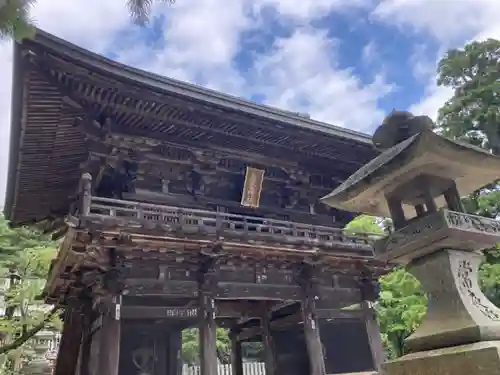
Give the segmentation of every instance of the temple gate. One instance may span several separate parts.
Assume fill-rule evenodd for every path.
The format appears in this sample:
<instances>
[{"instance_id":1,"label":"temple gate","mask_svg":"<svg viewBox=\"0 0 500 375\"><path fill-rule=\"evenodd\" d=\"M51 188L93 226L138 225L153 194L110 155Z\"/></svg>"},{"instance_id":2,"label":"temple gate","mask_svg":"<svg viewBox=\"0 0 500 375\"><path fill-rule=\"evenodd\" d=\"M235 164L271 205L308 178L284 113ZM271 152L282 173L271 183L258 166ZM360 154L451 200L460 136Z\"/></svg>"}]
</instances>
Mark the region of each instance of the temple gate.
<instances>
[{"instance_id":1,"label":"temple gate","mask_svg":"<svg viewBox=\"0 0 500 375\"><path fill-rule=\"evenodd\" d=\"M319 375L377 370L384 356L370 302L377 298L376 278L389 269L386 262L374 259L371 235L346 236L341 229L355 215L317 203L318 199L345 180L348 176L376 155L367 136L306 118L130 68L91 53L39 30L35 39L15 45L11 154L5 213L13 225L36 225L64 240L51 269L45 291L46 301L65 307L64 328L54 375L179 375L181 367L181 331L188 327L199 326L201 375L216 375L218 358L215 334L218 326L231 330L233 375L242 375L242 342L260 340L265 346L266 375Z\"/></svg>"}]
</instances>

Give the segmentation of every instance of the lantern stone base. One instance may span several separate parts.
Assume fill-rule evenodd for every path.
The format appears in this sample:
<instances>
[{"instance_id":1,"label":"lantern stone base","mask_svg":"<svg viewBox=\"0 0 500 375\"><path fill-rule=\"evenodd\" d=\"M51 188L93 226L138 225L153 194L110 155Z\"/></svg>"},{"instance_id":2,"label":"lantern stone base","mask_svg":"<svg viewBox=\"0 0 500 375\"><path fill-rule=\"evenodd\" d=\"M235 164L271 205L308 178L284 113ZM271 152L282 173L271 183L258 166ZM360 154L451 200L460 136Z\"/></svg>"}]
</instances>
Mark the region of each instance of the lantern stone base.
<instances>
[{"instance_id":1,"label":"lantern stone base","mask_svg":"<svg viewBox=\"0 0 500 375\"><path fill-rule=\"evenodd\" d=\"M500 375L500 341L485 341L466 345L413 353L383 364L381 374L386 375L491 375Z\"/></svg>"}]
</instances>

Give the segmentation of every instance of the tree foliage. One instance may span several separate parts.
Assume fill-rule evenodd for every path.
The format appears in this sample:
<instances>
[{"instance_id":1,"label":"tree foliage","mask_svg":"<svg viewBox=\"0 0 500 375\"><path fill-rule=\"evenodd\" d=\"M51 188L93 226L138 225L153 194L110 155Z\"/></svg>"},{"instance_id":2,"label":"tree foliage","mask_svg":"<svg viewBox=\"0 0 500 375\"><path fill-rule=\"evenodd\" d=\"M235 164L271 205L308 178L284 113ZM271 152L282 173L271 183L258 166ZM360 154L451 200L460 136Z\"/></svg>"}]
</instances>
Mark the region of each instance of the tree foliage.
<instances>
[{"instance_id":1,"label":"tree foliage","mask_svg":"<svg viewBox=\"0 0 500 375\"><path fill-rule=\"evenodd\" d=\"M34 36L34 32L35 30L29 17L29 8L34 2L34 0L6 0L3 2L0 1L0 12L0 38L8 37L12 37L18 40Z\"/></svg>"},{"instance_id":2,"label":"tree foliage","mask_svg":"<svg viewBox=\"0 0 500 375\"><path fill-rule=\"evenodd\" d=\"M439 111L438 128L444 136L461 140L486 149L496 155L500 155L500 41L492 39L480 42L476 41L468 44L463 49L453 49L447 52L438 64L438 85L454 89L454 94ZM463 200L467 212L494 218L500 213L500 190L496 182L484 189L476 192Z\"/></svg>"},{"instance_id":3,"label":"tree foliage","mask_svg":"<svg viewBox=\"0 0 500 375\"><path fill-rule=\"evenodd\" d=\"M182 331L182 358L184 363L191 365L199 365L199 332L198 328L189 328ZM216 333L216 343L218 358L221 363L230 363L230 340L228 334L228 330L223 328L217 328Z\"/></svg>"},{"instance_id":4,"label":"tree foliage","mask_svg":"<svg viewBox=\"0 0 500 375\"><path fill-rule=\"evenodd\" d=\"M0 353L8 356L1 362L11 370L18 367L16 363L23 360L23 346L37 333L43 329L50 329L59 330L61 324L58 314L58 309L46 305L37 298L42 291L51 261L56 252L56 243L47 236L32 229L23 227L14 229L10 229L5 218L1 215L0 220L0 277L6 282L2 291L3 297L3 314L0 318L0 334L2 338L2 345L0 345Z\"/></svg>"},{"instance_id":5,"label":"tree foliage","mask_svg":"<svg viewBox=\"0 0 500 375\"><path fill-rule=\"evenodd\" d=\"M454 49L447 52L438 64L438 85L454 88L454 94L439 111L438 128L446 136L464 141L485 149L496 155L500 155L500 41L493 39L489 39L485 41L475 41L466 45L461 49ZM500 214L500 185L496 182L463 199L464 208L470 213L497 219ZM487 297L498 306L500 306L500 250L496 247L485 252L486 260L480 270L480 284Z\"/></svg>"},{"instance_id":6,"label":"tree foliage","mask_svg":"<svg viewBox=\"0 0 500 375\"><path fill-rule=\"evenodd\" d=\"M127 0L127 5L130 14L134 22L140 25L144 25L149 22L151 11L155 1L153 0ZM169 4L174 4L176 0L159 0L162 2Z\"/></svg>"},{"instance_id":7,"label":"tree foliage","mask_svg":"<svg viewBox=\"0 0 500 375\"><path fill-rule=\"evenodd\" d=\"M375 306L383 340L389 357L396 357L402 355L404 351L404 339L409 336L420 323L426 311L426 299L418 281L402 267L399 267L379 279L380 287L380 293L379 298ZM387 233L388 229L391 225L390 221L388 220L362 214L346 225L345 230L346 234L365 233L369 233L381 235Z\"/></svg>"},{"instance_id":8,"label":"tree foliage","mask_svg":"<svg viewBox=\"0 0 500 375\"><path fill-rule=\"evenodd\" d=\"M484 147L499 156L500 149L500 40L491 39L481 42L475 41L467 45L462 49L453 49L447 52L438 64L438 85L453 88L455 93L440 110L438 124L444 135L465 140L478 146Z\"/></svg>"},{"instance_id":9,"label":"tree foliage","mask_svg":"<svg viewBox=\"0 0 500 375\"><path fill-rule=\"evenodd\" d=\"M35 29L32 21L29 16L30 7L35 4L36 0L0 0L0 38L11 37L17 40L21 40L25 38L32 38L35 34ZM149 21L154 0L127 0L126 5L129 11L131 17L134 22L140 25L145 25ZM176 0L158 0L165 3L173 4Z\"/></svg>"},{"instance_id":10,"label":"tree foliage","mask_svg":"<svg viewBox=\"0 0 500 375\"><path fill-rule=\"evenodd\" d=\"M393 271L379 280L381 288L379 299L375 306L381 331L386 341L386 349L390 356L398 357L404 353L404 341L418 326L421 322L426 312L427 306L427 301L418 281L402 267L398 267Z\"/></svg>"}]
</instances>

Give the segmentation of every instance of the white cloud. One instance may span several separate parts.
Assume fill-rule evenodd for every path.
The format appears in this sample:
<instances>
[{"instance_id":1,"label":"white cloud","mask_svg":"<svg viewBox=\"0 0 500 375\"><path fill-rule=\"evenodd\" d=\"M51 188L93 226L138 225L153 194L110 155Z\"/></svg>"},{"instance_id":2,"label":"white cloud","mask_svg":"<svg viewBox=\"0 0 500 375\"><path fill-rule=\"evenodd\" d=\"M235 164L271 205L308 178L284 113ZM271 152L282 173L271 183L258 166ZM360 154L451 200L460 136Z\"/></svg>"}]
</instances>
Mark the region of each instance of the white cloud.
<instances>
[{"instance_id":1,"label":"white cloud","mask_svg":"<svg viewBox=\"0 0 500 375\"><path fill-rule=\"evenodd\" d=\"M372 40L364 46L362 52L362 57L363 61L366 65L370 65L371 64L378 58L378 54L377 50L378 48L376 42Z\"/></svg>"},{"instance_id":2,"label":"white cloud","mask_svg":"<svg viewBox=\"0 0 500 375\"><path fill-rule=\"evenodd\" d=\"M298 21L305 21L314 18L320 18L334 11L340 12L354 8L366 8L373 4L373 0L352 0L348 1L344 0L264 0L256 0L254 3L254 7L259 9L267 6L275 8L281 16L289 17Z\"/></svg>"},{"instance_id":3,"label":"white cloud","mask_svg":"<svg viewBox=\"0 0 500 375\"><path fill-rule=\"evenodd\" d=\"M61 0L54 0L46 1L42 0L37 2L31 14L37 25L46 31L84 47L89 48L96 52L100 52L110 45L118 32L129 23L129 19L125 0L110 0L104 1L90 0L86 1L82 0L67 1Z\"/></svg>"},{"instance_id":4,"label":"white cloud","mask_svg":"<svg viewBox=\"0 0 500 375\"><path fill-rule=\"evenodd\" d=\"M409 28L413 31L421 32L433 36L439 45L439 57L447 48L460 47L470 40L482 40L488 38L500 38L500 1L494 0L382 0L372 14L374 18L405 30ZM453 93L450 89L436 86L436 74L437 60L425 58L423 52L417 50L412 59L414 75L423 81L427 80L425 94L421 101L410 108L410 110L420 114L427 114L433 118L437 118L437 111Z\"/></svg>"},{"instance_id":5,"label":"white cloud","mask_svg":"<svg viewBox=\"0 0 500 375\"><path fill-rule=\"evenodd\" d=\"M453 90L449 88L445 87L438 87L432 80L427 87L425 91L423 99L418 103L410 107L409 111L417 115L426 115L430 117L435 121L437 120L439 110L442 106L453 94Z\"/></svg>"},{"instance_id":6,"label":"white cloud","mask_svg":"<svg viewBox=\"0 0 500 375\"><path fill-rule=\"evenodd\" d=\"M383 117L383 112L377 109L377 99L388 93L392 90L392 86L387 84L381 76L375 78L373 83L363 87L360 81L348 70L340 70L335 63L335 42L328 39L325 31L308 28L303 28L297 30L291 37L276 40L272 54L261 58L257 63L257 69L260 76L259 82L268 82L260 88L273 105L292 110L303 109L310 113L313 118L359 130L366 130Z\"/></svg>"},{"instance_id":7,"label":"white cloud","mask_svg":"<svg viewBox=\"0 0 500 375\"><path fill-rule=\"evenodd\" d=\"M494 0L382 0L373 13L374 17L402 28L410 27L416 31L425 32L431 34L440 42L444 44L454 44L484 33L494 33L500 17L500 1Z\"/></svg>"},{"instance_id":8,"label":"white cloud","mask_svg":"<svg viewBox=\"0 0 500 375\"><path fill-rule=\"evenodd\" d=\"M324 32L307 26L313 18L320 18L333 11L340 12L369 6L374 0L234 0L223 2L219 0L182 0L171 6L155 4L154 15L165 15L157 44L153 48L144 31L130 25L125 0L74 0L70 2L59 0L39 0L32 13L39 27L60 37L99 53L110 52L117 53L119 60L150 71L203 85L244 97L257 93L265 94L269 103L297 111L309 112L312 117L352 128L363 129L381 117L382 113L377 107L377 100L392 89L381 76L375 77L372 83L366 86L348 70L342 70L337 65L333 46ZM234 59L240 51L243 32L264 27L259 11L270 7L276 8L276 22L287 22L296 26L298 30L289 37L278 40L270 55L254 55L255 67L250 67L250 72L241 72L235 67ZM0 132L3 144L0 148L0 197L4 197L10 111L11 49L10 42L2 41L0 46ZM126 48L116 51L117 46L123 46L126 37Z\"/></svg>"}]
</instances>

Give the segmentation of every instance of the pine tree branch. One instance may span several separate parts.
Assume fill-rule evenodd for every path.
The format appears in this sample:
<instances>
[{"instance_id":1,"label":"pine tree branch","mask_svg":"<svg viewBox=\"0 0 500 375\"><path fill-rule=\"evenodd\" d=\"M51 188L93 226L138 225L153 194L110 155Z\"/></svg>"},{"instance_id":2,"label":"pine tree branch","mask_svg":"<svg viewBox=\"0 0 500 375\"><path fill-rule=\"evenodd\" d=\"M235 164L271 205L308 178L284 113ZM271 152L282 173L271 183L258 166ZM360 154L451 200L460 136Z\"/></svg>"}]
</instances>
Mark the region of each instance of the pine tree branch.
<instances>
[{"instance_id":1,"label":"pine tree branch","mask_svg":"<svg viewBox=\"0 0 500 375\"><path fill-rule=\"evenodd\" d=\"M12 350L17 349L43 329L48 322L60 311L59 307L54 306L44 318L41 322L25 332L19 337L12 342L4 345L0 347L0 355L8 352Z\"/></svg>"}]
</instances>

